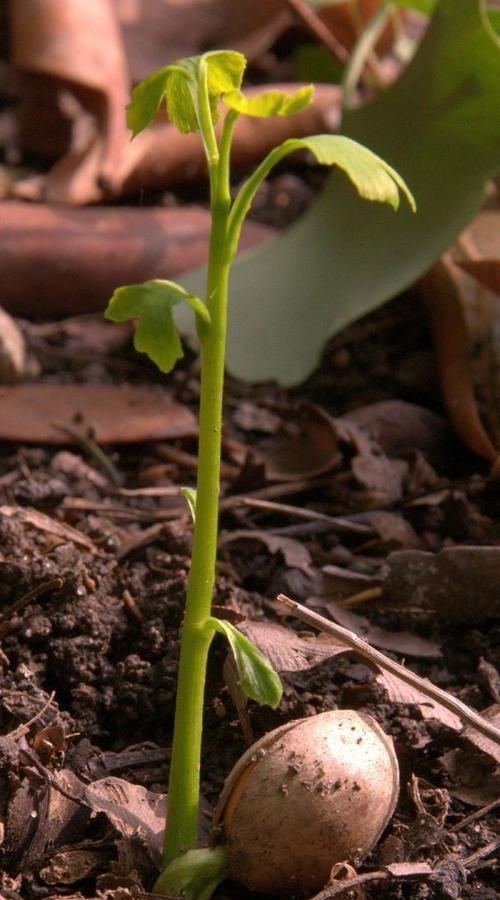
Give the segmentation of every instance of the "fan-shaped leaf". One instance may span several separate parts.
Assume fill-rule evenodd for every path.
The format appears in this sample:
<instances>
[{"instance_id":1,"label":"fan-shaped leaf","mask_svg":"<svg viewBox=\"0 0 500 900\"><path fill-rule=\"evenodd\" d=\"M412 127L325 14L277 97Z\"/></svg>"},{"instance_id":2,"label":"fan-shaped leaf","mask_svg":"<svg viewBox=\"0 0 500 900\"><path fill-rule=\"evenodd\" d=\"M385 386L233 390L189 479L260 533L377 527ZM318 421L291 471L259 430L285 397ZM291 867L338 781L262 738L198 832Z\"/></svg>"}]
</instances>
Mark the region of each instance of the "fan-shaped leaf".
<instances>
[{"instance_id":1,"label":"fan-shaped leaf","mask_svg":"<svg viewBox=\"0 0 500 900\"><path fill-rule=\"evenodd\" d=\"M172 306L181 300L192 301L192 296L176 283L157 279L141 284L124 286L115 290L105 312L106 318L119 322L134 318L138 319L134 340L135 347L138 351L146 353L163 372L169 372L183 353L179 337L173 320Z\"/></svg>"},{"instance_id":2,"label":"fan-shaped leaf","mask_svg":"<svg viewBox=\"0 0 500 900\"><path fill-rule=\"evenodd\" d=\"M246 64L244 55L235 51L212 51L196 57L189 57L178 61L155 72L142 81L133 89L131 102L127 108L127 123L134 136L144 129L154 118L163 100L165 100L170 119L182 133L198 132L198 78L201 66L206 66L207 74L207 85L213 121L218 119L218 104L223 94L239 89Z\"/></svg>"},{"instance_id":3,"label":"fan-shaped leaf","mask_svg":"<svg viewBox=\"0 0 500 900\"><path fill-rule=\"evenodd\" d=\"M292 93L288 93L278 90L269 90L252 97L246 96L240 91L232 91L224 96L224 102L228 107L246 115L264 118L274 116L286 116L295 114L302 110L311 102L314 90L312 85L303 87Z\"/></svg>"},{"instance_id":4,"label":"fan-shaped leaf","mask_svg":"<svg viewBox=\"0 0 500 900\"><path fill-rule=\"evenodd\" d=\"M346 174L363 198L387 203L397 210L399 203L399 191L405 195L412 210L416 209L415 201L406 184L396 171L377 155L359 143L343 136L323 134L300 139L289 139L283 146L291 150L308 149L320 164L339 167Z\"/></svg>"}]
</instances>

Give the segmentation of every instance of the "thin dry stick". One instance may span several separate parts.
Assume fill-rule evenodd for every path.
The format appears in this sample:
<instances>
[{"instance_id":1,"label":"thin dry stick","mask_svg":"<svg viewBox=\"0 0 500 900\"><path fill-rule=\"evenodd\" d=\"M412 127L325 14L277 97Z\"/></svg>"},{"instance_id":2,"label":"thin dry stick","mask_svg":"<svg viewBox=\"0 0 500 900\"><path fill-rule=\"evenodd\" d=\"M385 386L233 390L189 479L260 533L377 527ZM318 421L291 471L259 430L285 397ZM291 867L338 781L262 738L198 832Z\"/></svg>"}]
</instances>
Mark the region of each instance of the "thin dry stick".
<instances>
[{"instance_id":1,"label":"thin dry stick","mask_svg":"<svg viewBox=\"0 0 500 900\"><path fill-rule=\"evenodd\" d=\"M338 40L313 10L304 0L288 0L288 4L297 17L301 20L314 37L321 43L344 65L349 59L349 52Z\"/></svg>"},{"instance_id":2,"label":"thin dry stick","mask_svg":"<svg viewBox=\"0 0 500 900\"><path fill-rule=\"evenodd\" d=\"M378 599L382 596L383 592L381 587L372 587L341 599L339 603L342 607L349 608L355 605Z\"/></svg>"},{"instance_id":3,"label":"thin dry stick","mask_svg":"<svg viewBox=\"0 0 500 900\"><path fill-rule=\"evenodd\" d=\"M7 609L0 613L0 637L4 637L8 634L10 627L10 620L14 614L18 612L30 603L45 593L52 590L60 590L64 584L63 579L57 577L37 586L14 602Z\"/></svg>"},{"instance_id":4,"label":"thin dry stick","mask_svg":"<svg viewBox=\"0 0 500 900\"><path fill-rule=\"evenodd\" d=\"M460 831L469 824L481 818L500 806L500 798L498 798L467 816L450 828L450 832L455 832Z\"/></svg>"},{"instance_id":5,"label":"thin dry stick","mask_svg":"<svg viewBox=\"0 0 500 900\"><path fill-rule=\"evenodd\" d=\"M13 741L16 741L27 733L32 725L40 719L51 705L55 697L55 691L53 691L48 698L48 699L41 709L30 719L25 723L22 724L12 731L7 734L7 737Z\"/></svg>"},{"instance_id":6,"label":"thin dry stick","mask_svg":"<svg viewBox=\"0 0 500 900\"><path fill-rule=\"evenodd\" d=\"M342 532L366 536L373 534L373 529L369 526L362 523L356 523L342 517L335 517L312 510L268 500L259 499L251 496L238 496L230 496L221 502L221 509L225 510L240 505L285 514L293 517L329 523L335 529Z\"/></svg>"},{"instance_id":7,"label":"thin dry stick","mask_svg":"<svg viewBox=\"0 0 500 900\"><path fill-rule=\"evenodd\" d=\"M283 594L279 594L277 600L293 611L298 618L317 629L328 632L378 666L391 672L403 681L425 694L430 698L443 706L460 718L462 722L466 723L474 728L484 736L491 739L500 745L500 730L459 700L433 684L421 678L401 664L395 662L379 651L373 648L354 633L310 610Z\"/></svg>"}]
</instances>

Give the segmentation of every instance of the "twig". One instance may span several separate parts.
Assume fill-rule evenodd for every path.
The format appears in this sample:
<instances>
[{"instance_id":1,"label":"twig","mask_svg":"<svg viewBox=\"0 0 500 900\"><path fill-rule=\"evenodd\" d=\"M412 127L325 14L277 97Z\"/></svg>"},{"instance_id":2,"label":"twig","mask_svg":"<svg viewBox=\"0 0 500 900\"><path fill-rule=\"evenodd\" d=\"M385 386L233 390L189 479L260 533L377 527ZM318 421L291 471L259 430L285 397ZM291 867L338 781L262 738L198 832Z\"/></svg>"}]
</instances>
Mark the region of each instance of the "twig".
<instances>
[{"instance_id":1,"label":"twig","mask_svg":"<svg viewBox=\"0 0 500 900\"><path fill-rule=\"evenodd\" d=\"M469 868L474 866L474 864L497 850L500 846L500 837L498 837L481 848L477 850L465 859L461 861L463 865Z\"/></svg>"},{"instance_id":2,"label":"twig","mask_svg":"<svg viewBox=\"0 0 500 900\"><path fill-rule=\"evenodd\" d=\"M227 498L221 502L221 509L226 510L239 505L281 513L298 518L329 523L332 528L342 532L365 536L374 534L371 526L352 522L342 517L334 517L316 511L268 500L259 499L247 496L235 496Z\"/></svg>"},{"instance_id":3,"label":"twig","mask_svg":"<svg viewBox=\"0 0 500 900\"><path fill-rule=\"evenodd\" d=\"M450 828L451 832L461 831L464 827L488 814L500 805L500 798L493 801L472 813Z\"/></svg>"},{"instance_id":4,"label":"twig","mask_svg":"<svg viewBox=\"0 0 500 900\"><path fill-rule=\"evenodd\" d=\"M45 593L52 590L60 590L63 585L63 578L56 577L38 585L10 605L7 609L0 613L0 620L8 619L15 613Z\"/></svg>"},{"instance_id":5,"label":"twig","mask_svg":"<svg viewBox=\"0 0 500 900\"><path fill-rule=\"evenodd\" d=\"M123 477L104 450L91 438L82 434L75 430L66 426L62 426L53 422L52 427L72 438L78 445L83 450L101 466L113 486L118 487L123 483Z\"/></svg>"},{"instance_id":6,"label":"twig","mask_svg":"<svg viewBox=\"0 0 500 900\"><path fill-rule=\"evenodd\" d=\"M347 879L335 882L334 881L324 889L313 896L310 900L333 900L333 898L345 893L347 897L352 895L347 892L351 892L356 888L362 885L370 882L400 879L419 879L431 877L434 870L425 862L423 863L416 863L410 868L406 870L401 867L395 866L390 866L386 869L359 874ZM400 870L396 872L390 870L395 868Z\"/></svg>"},{"instance_id":7,"label":"twig","mask_svg":"<svg viewBox=\"0 0 500 900\"><path fill-rule=\"evenodd\" d=\"M287 0L289 6L293 12L303 23L309 31L325 48L344 65L349 59L349 52L343 45L333 34L314 11L304 0Z\"/></svg>"},{"instance_id":8,"label":"twig","mask_svg":"<svg viewBox=\"0 0 500 900\"><path fill-rule=\"evenodd\" d=\"M354 633L310 610L283 594L279 594L277 600L293 611L298 618L317 629L330 633L348 646L362 654L366 658L376 665L391 672L403 681L420 691L436 702L440 704L483 735L500 745L500 730L462 702L448 693L426 680L421 678L404 666L392 660L379 651L373 648Z\"/></svg>"},{"instance_id":9,"label":"twig","mask_svg":"<svg viewBox=\"0 0 500 900\"><path fill-rule=\"evenodd\" d=\"M55 696L55 691L53 691L46 702L38 713L26 722L20 725L14 730L8 733L7 737L13 741L17 740L28 732L30 727L43 716L45 712L51 705Z\"/></svg>"},{"instance_id":10,"label":"twig","mask_svg":"<svg viewBox=\"0 0 500 900\"><path fill-rule=\"evenodd\" d=\"M37 586L10 605L7 609L0 613L0 637L4 637L10 631L10 618L30 603L45 593L52 590L60 590L64 583L60 577L56 577Z\"/></svg>"},{"instance_id":11,"label":"twig","mask_svg":"<svg viewBox=\"0 0 500 900\"><path fill-rule=\"evenodd\" d=\"M347 608L376 599L379 599L383 593L382 588L378 586L366 589L341 599L339 603L342 607Z\"/></svg>"}]
</instances>

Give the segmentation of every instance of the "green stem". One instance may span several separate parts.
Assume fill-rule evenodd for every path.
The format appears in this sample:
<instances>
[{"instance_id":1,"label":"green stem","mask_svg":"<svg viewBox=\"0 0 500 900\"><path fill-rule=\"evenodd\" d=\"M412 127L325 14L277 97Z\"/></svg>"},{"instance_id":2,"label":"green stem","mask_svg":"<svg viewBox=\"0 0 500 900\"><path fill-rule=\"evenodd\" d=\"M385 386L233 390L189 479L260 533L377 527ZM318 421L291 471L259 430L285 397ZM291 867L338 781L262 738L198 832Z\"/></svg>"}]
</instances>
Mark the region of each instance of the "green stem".
<instances>
[{"instance_id":1,"label":"green stem","mask_svg":"<svg viewBox=\"0 0 500 900\"><path fill-rule=\"evenodd\" d=\"M229 204L226 174L218 172L212 202L212 226L207 283L207 307L210 314L210 324L203 322L199 328L201 364L198 465L195 524L191 565L188 582L186 610L182 631L174 731L168 795L168 818L165 839L163 866L169 865L182 851L197 847L199 808L201 741L207 656L214 630L206 627L211 613L217 547L223 388L227 316L229 265L225 260L226 229Z\"/></svg>"},{"instance_id":2,"label":"green stem","mask_svg":"<svg viewBox=\"0 0 500 900\"><path fill-rule=\"evenodd\" d=\"M250 208L256 193L259 187L272 169L283 157L299 148L301 142L290 139L275 148L267 155L254 172L242 186L233 204L229 218L227 233L227 255L232 259L236 252L242 225L246 215Z\"/></svg>"}]
</instances>

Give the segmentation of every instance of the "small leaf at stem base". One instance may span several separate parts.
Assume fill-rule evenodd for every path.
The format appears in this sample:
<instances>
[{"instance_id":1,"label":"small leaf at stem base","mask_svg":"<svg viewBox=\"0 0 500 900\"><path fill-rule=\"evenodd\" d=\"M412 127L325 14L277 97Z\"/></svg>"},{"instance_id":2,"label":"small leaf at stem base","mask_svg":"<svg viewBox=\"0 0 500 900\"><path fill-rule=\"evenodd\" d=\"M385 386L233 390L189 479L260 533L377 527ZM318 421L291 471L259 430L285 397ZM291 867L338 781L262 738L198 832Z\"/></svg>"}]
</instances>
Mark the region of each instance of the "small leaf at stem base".
<instances>
[{"instance_id":1,"label":"small leaf at stem base","mask_svg":"<svg viewBox=\"0 0 500 900\"><path fill-rule=\"evenodd\" d=\"M196 490L190 487L185 486L180 488L180 493L185 499L188 505L191 515L193 523L194 524L196 520Z\"/></svg>"},{"instance_id":2,"label":"small leaf at stem base","mask_svg":"<svg viewBox=\"0 0 500 900\"><path fill-rule=\"evenodd\" d=\"M134 346L138 351L146 353L162 372L169 372L183 355L181 343L174 323L172 311L173 306L182 299L194 306L193 300L200 304L200 300L187 292L181 286L169 281L157 279L141 284L123 286L115 290L105 312L105 317L116 322L125 321L132 318L138 319L134 340Z\"/></svg>"},{"instance_id":3,"label":"small leaf at stem base","mask_svg":"<svg viewBox=\"0 0 500 900\"><path fill-rule=\"evenodd\" d=\"M184 897L188 900L209 900L219 883L225 878L226 860L226 852L224 847L219 846L214 848L193 849L182 854L172 861L161 873L154 887L154 893L167 897L178 896Z\"/></svg>"},{"instance_id":4,"label":"small leaf at stem base","mask_svg":"<svg viewBox=\"0 0 500 900\"><path fill-rule=\"evenodd\" d=\"M281 680L268 661L252 642L233 625L226 620L211 618L208 622L212 628L225 636L230 644L238 670L241 688L249 698L256 700L258 703L276 708L280 702L283 690Z\"/></svg>"}]
</instances>

